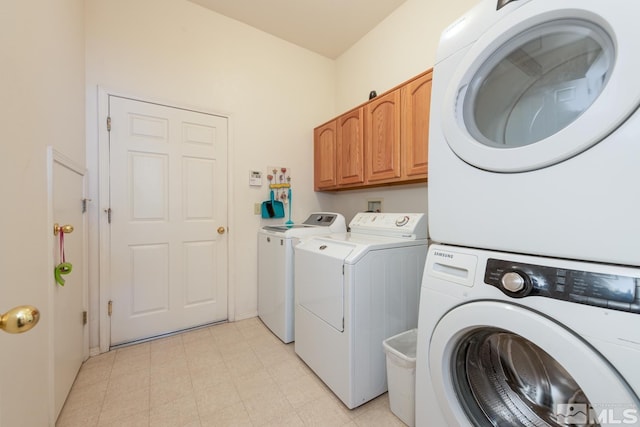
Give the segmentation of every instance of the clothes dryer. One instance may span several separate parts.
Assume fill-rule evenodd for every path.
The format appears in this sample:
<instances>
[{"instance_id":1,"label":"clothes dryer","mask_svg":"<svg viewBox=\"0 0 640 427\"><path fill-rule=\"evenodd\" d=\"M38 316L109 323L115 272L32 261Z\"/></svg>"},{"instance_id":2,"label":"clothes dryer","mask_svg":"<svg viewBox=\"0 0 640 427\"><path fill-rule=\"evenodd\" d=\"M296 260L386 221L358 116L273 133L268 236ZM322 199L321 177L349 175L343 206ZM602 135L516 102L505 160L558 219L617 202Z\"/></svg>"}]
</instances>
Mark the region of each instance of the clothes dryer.
<instances>
[{"instance_id":1,"label":"clothes dryer","mask_svg":"<svg viewBox=\"0 0 640 427\"><path fill-rule=\"evenodd\" d=\"M443 32L438 50L433 79L429 150L429 229L433 241L464 246L640 266L640 222L636 219L640 206L640 193L634 187L640 180L640 145L637 140L640 133L640 80L637 75L640 63L636 45L640 36L637 2L625 0L484 0Z\"/></svg>"},{"instance_id":2,"label":"clothes dryer","mask_svg":"<svg viewBox=\"0 0 640 427\"><path fill-rule=\"evenodd\" d=\"M258 233L258 316L267 327L281 340L285 343L291 343L294 339L294 247L301 238L315 235L346 232L346 222L344 216L338 213L317 212L311 214L302 224L284 225L272 225L264 226Z\"/></svg>"},{"instance_id":3,"label":"clothes dryer","mask_svg":"<svg viewBox=\"0 0 640 427\"><path fill-rule=\"evenodd\" d=\"M421 290L416 362L416 423L417 427L440 426L587 426L640 425L640 370L637 365L640 355L640 269L620 266L563 260L433 244L429 249Z\"/></svg>"},{"instance_id":4,"label":"clothes dryer","mask_svg":"<svg viewBox=\"0 0 640 427\"><path fill-rule=\"evenodd\" d=\"M354 408L387 391L386 360L382 344L385 339L417 326L419 291L427 250L427 223L425 214L358 213L350 223L350 233L311 237L300 242L295 248L295 283L296 293L295 316L295 352L320 378L349 409Z\"/></svg>"}]
</instances>

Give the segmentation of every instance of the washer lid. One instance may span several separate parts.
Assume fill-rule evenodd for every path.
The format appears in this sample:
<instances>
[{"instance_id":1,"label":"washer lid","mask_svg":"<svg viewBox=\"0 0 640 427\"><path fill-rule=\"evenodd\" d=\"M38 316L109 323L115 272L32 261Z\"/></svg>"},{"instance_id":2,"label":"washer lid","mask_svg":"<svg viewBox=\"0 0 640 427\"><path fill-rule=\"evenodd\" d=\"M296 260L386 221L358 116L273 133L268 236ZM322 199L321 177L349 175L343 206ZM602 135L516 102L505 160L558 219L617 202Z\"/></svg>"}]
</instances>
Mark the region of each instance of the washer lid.
<instances>
[{"instance_id":1,"label":"washer lid","mask_svg":"<svg viewBox=\"0 0 640 427\"><path fill-rule=\"evenodd\" d=\"M324 253L331 253L335 248L346 247L350 247L349 252L345 251L344 263L350 265L355 264L371 251L413 246L424 246L426 254L427 239L399 238L355 233L351 233L333 234L314 237L296 246L296 250L313 246L318 247L325 246Z\"/></svg>"},{"instance_id":2,"label":"washer lid","mask_svg":"<svg viewBox=\"0 0 640 427\"><path fill-rule=\"evenodd\" d=\"M284 232L291 229L309 228L314 226L309 225L299 224L295 224L293 225L288 225L268 226L264 226L263 229L269 231L280 232Z\"/></svg>"},{"instance_id":3,"label":"washer lid","mask_svg":"<svg viewBox=\"0 0 640 427\"><path fill-rule=\"evenodd\" d=\"M478 168L498 172L523 172L545 167L564 161L596 144L616 129L637 107L640 101L640 81L637 77L637 70L640 65L635 44L638 31L632 3L619 2L615 4L594 0L538 0L525 4L506 16L477 40L464 55L445 93L443 123L445 137L451 149L464 161Z\"/></svg>"},{"instance_id":4,"label":"washer lid","mask_svg":"<svg viewBox=\"0 0 640 427\"><path fill-rule=\"evenodd\" d=\"M284 225L286 224L276 225L268 225L262 227L261 232L268 234L274 234L280 237L288 238L295 237L303 237L307 236L346 232L346 223L343 215L336 213L317 212L319 213L312 213L302 224Z\"/></svg>"},{"instance_id":5,"label":"washer lid","mask_svg":"<svg viewBox=\"0 0 640 427\"><path fill-rule=\"evenodd\" d=\"M429 348L429 366L434 388L443 412L451 425L464 424L470 421L475 425L490 425L491 418L500 425L526 425L524 419L535 425L563 426L568 425L599 425L598 417L609 419L625 420L624 424L638 425L638 398L612 365L581 338L554 321L522 306L497 301L476 301L456 307L444 315L433 330Z\"/></svg>"}]
</instances>

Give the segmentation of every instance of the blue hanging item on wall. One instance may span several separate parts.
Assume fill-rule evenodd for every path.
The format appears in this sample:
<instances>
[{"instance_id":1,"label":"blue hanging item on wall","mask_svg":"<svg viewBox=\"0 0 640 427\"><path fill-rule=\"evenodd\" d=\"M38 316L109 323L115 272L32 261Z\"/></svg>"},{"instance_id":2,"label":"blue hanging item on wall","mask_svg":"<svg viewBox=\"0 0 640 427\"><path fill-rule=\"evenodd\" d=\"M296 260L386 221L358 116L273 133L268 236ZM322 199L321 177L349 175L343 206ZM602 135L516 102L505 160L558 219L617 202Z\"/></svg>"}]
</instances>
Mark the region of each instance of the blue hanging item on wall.
<instances>
[{"instance_id":1,"label":"blue hanging item on wall","mask_svg":"<svg viewBox=\"0 0 640 427\"><path fill-rule=\"evenodd\" d=\"M280 201L274 199L274 192L272 189L270 192L270 200L266 201L262 203L261 210L262 218L284 218L285 215L284 210L284 204Z\"/></svg>"},{"instance_id":2,"label":"blue hanging item on wall","mask_svg":"<svg viewBox=\"0 0 640 427\"><path fill-rule=\"evenodd\" d=\"M285 224L290 228L294 225L294 223L291 218L292 206L291 192L291 188L289 186L288 193L288 220Z\"/></svg>"}]
</instances>

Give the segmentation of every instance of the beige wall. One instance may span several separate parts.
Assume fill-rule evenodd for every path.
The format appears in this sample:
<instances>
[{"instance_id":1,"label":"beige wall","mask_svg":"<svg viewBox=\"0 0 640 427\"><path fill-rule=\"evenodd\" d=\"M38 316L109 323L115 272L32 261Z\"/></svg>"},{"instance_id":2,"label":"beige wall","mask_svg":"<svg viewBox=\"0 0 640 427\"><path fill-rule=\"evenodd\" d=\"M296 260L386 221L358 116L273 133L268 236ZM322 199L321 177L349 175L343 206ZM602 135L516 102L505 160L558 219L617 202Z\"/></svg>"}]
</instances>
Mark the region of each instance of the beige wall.
<instances>
[{"instance_id":1,"label":"beige wall","mask_svg":"<svg viewBox=\"0 0 640 427\"><path fill-rule=\"evenodd\" d=\"M230 115L230 176L232 187L230 212L231 276L230 291L236 298L231 310L237 319L257 315L257 230L265 222L253 213L254 204L267 199L266 183L260 190L248 185L250 169L265 171L270 165L290 167L294 195L293 218L299 222L307 212L319 209L324 196L313 192L312 129L334 110L335 62L184 0L86 0L87 41L87 130L89 167L97 172L96 91L98 85L121 94ZM91 273L91 348L98 346L98 312L97 229L101 216L99 202L93 202L90 213L92 222ZM91 198L98 201L96 173L91 180Z\"/></svg>"},{"instance_id":2,"label":"beige wall","mask_svg":"<svg viewBox=\"0 0 640 427\"><path fill-rule=\"evenodd\" d=\"M452 0L436 6L434 2L422 0L408 0L337 60L337 89L336 106L340 111L346 110L366 101L371 90L375 90L380 94L426 70L434 65L435 55L441 32L456 19L477 4L480 0Z\"/></svg>"},{"instance_id":3,"label":"beige wall","mask_svg":"<svg viewBox=\"0 0 640 427\"><path fill-rule=\"evenodd\" d=\"M54 425L52 410L48 405L52 376L51 365L51 314L48 295L54 283L49 264L53 252L50 242L52 231L48 216L47 170L46 155L49 144L82 166L85 162L84 93L84 49L83 0L59 0L30 2L12 1L2 2L0 6L0 58L2 58L0 88L2 99L0 106L0 190L2 230L0 240L0 313L20 304L33 304L41 310L41 322L27 334L11 335L0 332L0 426L37 426Z\"/></svg>"},{"instance_id":4,"label":"beige wall","mask_svg":"<svg viewBox=\"0 0 640 427\"><path fill-rule=\"evenodd\" d=\"M469 9L477 4L479 0L451 0L442 5L423 0L407 0L404 4L339 58L336 63L337 67L336 99L337 115L366 101L371 90L375 90L380 94L390 89L433 66L440 35L444 28ZM388 212L427 212L427 184L417 185L376 189L365 191L337 193L331 200L329 208L343 212L348 220L358 211L366 209L368 199L384 199L383 209Z\"/></svg>"}]
</instances>

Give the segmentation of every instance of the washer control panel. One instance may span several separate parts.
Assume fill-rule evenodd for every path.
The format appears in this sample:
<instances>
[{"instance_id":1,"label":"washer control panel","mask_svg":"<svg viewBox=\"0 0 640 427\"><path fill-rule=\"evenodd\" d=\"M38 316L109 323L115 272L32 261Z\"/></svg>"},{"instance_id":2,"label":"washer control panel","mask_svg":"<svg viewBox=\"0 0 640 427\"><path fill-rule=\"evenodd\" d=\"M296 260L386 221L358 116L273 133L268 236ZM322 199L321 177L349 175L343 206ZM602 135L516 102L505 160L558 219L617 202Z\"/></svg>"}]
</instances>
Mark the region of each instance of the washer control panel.
<instances>
[{"instance_id":1,"label":"washer control panel","mask_svg":"<svg viewBox=\"0 0 640 427\"><path fill-rule=\"evenodd\" d=\"M489 258L485 272L484 282L499 289L507 295L517 298L529 296L539 296L628 312L640 313L640 278L611 274L607 274L528 264Z\"/></svg>"}]
</instances>

